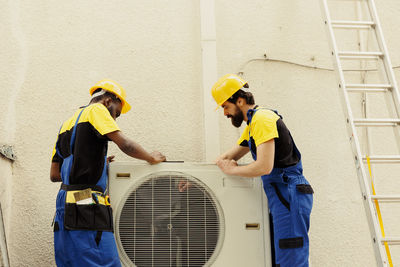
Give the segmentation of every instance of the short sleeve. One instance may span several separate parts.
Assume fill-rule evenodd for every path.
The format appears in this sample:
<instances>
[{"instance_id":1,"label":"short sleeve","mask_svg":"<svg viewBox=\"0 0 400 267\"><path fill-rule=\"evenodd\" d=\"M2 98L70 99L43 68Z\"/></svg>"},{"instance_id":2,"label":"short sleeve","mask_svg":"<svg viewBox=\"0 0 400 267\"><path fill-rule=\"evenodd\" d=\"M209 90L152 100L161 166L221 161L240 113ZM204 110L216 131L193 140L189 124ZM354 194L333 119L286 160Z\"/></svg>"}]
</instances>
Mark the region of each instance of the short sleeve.
<instances>
[{"instance_id":1,"label":"short sleeve","mask_svg":"<svg viewBox=\"0 0 400 267\"><path fill-rule=\"evenodd\" d=\"M249 134L249 128L247 125L242 133L241 137L237 140L237 143L238 145L247 147L248 146Z\"/></svg>"},{"instance_id":2,"label":"short sleeve","mask_svg":"<svg viewBox=\"0 0 400 267\"><path fill-rule=\"evenodd\" d=\"M279 136L276 123L280 117L272 111L268 110L260 110L256 112L251 123L251 135L255 142L256 146L275 138L278 138Z\"/></svg>"},{"instance_id":3,"label":"short sleeve","mask_svg":"<svg viewBox=\"0 0 400 267\"><path fill-rule=\"evenodd\" d=\"M52 152L51 161L54 162L60 162L60 158L56 152L56 150L55 145Z\"/></svg>"},{"instance_id":4,"label":"short sleeve","mask_svg":"<svg viewBox=\"0 0 400 267\"><path fill-rule=\"evenodd\" d=\"M120 130L116 122L111 116L109 112L105 106L101 104L94 104L90 112L88 120L92 125L101 135L105 135L112 132Z\"/></svg>"},{"instance_id":5,"label":"short sleeve","mask_svg":"<svg viewBox=\"0 0 400 267\"><path fill-rule=\"evenodd\" d=\"M61 163L63 159L58 155L57 150L57 142L58 144L61 128L64 126L62 125L58 133L56 142L53 148L51 158L51 162Z\"/></svg>"}]
</instances>

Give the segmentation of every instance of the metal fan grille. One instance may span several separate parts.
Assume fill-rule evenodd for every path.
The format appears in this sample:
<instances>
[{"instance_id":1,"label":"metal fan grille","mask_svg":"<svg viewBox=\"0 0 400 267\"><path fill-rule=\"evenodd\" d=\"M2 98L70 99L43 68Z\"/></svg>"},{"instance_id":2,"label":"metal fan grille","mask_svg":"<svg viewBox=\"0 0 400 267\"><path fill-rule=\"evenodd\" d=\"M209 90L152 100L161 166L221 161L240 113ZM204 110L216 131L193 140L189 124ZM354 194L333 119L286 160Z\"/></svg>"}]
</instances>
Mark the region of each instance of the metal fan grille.
<instances>
[{"instance_id":1,"label":"metal fan grille","mask_svg":"<svg viewBox=\"0 0 400 267\"><path fill-rule=\"evenodd\" d=\"M183 267L190 266L203 266L209 262L216 249L221 231L221 220L216 204L207 188L198 180L190 176L179 173L168 173L170 174L154 175L148 177L138 186L130 192L121 211L118 226L120 241L124 251L133 264L138 267L169 266ZM187 184L188 188L182 188Z\"/></svg>"}]
</instances>

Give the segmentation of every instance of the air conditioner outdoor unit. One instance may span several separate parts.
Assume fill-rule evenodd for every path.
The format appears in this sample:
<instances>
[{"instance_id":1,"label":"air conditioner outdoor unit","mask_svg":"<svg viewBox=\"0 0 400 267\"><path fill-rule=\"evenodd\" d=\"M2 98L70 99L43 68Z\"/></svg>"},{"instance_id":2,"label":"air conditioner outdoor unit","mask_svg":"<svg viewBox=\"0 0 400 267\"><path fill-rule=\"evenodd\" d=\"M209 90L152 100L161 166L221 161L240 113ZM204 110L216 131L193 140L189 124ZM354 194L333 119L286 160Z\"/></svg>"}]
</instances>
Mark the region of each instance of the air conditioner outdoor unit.
<instances>
[{"instance_id":1,"label":"air conditioner outdoor unit","mask_svg":"<svg viewBox=\"0 0 400 267\"><path fill-rule=\"evenodd\" d=\"M171 266L175 267L198 266L229 267L262 267L271 266L269 227L267 204L260 179L254 178L230 177L221 172L216 165L199 163L163 163L155 165L115 162L110 165L109 174L109 191L113 210L115 235L121 261L124 266L151 267Z\"/></svg>"}]
</instances>

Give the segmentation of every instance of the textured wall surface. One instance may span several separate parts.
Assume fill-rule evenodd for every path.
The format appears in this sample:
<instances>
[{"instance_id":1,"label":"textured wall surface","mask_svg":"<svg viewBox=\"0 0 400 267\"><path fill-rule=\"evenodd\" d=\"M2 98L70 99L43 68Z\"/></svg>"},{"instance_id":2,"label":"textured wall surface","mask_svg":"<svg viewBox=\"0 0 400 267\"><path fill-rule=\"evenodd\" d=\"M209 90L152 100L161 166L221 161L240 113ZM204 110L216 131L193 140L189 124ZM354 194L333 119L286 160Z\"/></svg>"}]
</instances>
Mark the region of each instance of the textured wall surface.
<instances>
[{"instance_id":1,"label":"textured wall surface","mask_svg":"<svg viewBox=\"0 0 400 267\"><path fill-rule=\"evenodd\" d=\"M4 211L11 266L53 266L54 262L51 222L55 211L55 200L59 184L52 184L49 180L50 156L60 124L78 108L89 101L88 90L98 80L109 77L119 82L127 89L133 110L117 120L123 132L149 150L161 150L170 160L204 161L204 132L201 75L200 2L183 0L169 1L152 0L148 1L50 1L0 0L2 6L0 56L1 98L4 102L0 106L0 143L13 144L18 158L13 165L0 159L0 198ZM277 1L271 0L237 1L217 0L216 8L218 76L231 72L241 72L248 81L258 104L276 109L282 114L302 153L305 173L315 191L310 234L311 246L311 261L314 266L376 266L357 177L349 144L335 76L333 72L262 60L264 53L270 58L291 61L307 65L332 68L329 48L318 1ZM397 0L376 0L393 65L400 65L399 39L400 7ZM220 117L221 152L230 148L240 134L219 110L215 115ZM115 154L118 160L132 160L122 154L115 145L110 144L109 154ZM396 75L400 79L400 72L396 68Z\"/></svg>"}]
</instances>

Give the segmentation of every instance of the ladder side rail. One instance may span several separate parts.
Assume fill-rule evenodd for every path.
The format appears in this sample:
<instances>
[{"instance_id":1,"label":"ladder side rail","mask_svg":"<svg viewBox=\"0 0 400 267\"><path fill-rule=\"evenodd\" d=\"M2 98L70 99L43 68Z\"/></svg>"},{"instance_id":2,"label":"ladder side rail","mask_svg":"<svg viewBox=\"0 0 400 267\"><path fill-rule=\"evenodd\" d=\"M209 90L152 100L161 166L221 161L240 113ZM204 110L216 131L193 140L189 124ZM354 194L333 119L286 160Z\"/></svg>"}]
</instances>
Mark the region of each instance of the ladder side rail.
<instances>
[{"instance_id":1,"label":"ladder side rail","mask_svg":"<svg viewBox=\"0 0 400 267\"><path fill-rule=\"evenodd\" d=\"M361 31L359 30L357 31L359 47L359 51L368 51L368 40L364 43L365 37L365 31ZM365 135L366 144L366 148L365 150L368 156L372 154L372 143L370 137L370 128L366 126L363 130L363 131ZM368 117L368 110L367 106L368 102L368 96L367 92L363 92L362 95L362 106L363 116L366 120ZM357 19L358 21L362 21L363 18L362 13L362 5L361 1L356 3ZM363 83L365 84L367 73L366 71L360 73L362 80ZM367 63L361 59L360 64L360 69L366 69L366 67ZM356 127L357 125L358 124L354 121L353 117L353 121L355 125ZM371 26L375 24L372 20L371 22Z\"/></svg>"},{"instance_id":2,"label":"ladder side rail","mask_svg":"<svg viewBox=\"0 0 400 267\"><path fill-rule=\"evenodd\" d=\"M368 0L368 6L372 18L375 23L375 30L378 44L380 48L384 55L383 57L383 61L387 76L387 78L392 86L393 99L395 103L396 108L397 116L400 117L400 96L398 86L395 77L391 62L386 44L384 40L383 32L381 26L379 19L377 14L376 7L374 0Z\"/></svg>"},{"instance_id":3,"label":"ladder side rail","mask_svg":"<svg viewBox=\"0 0 400 267\"><path fill-rule=\"evenodd\" d=\"M399 89L397 84L389 54L385 40L383 35L383 31L381 25L377 12L375 2L374 0L367 0L367 4L371 14L371 18L375 23L375 28L376 38L379 46L384 55L383 59L382 59L384 67L386 71L386 77L392 87L391 90L392 94L391 98L394 103L395 111L396 114L390 114L396 116L396 118L400 118L400 96ZM400 137L399 133L396 128L393 128L393 132L396 138L397 142L397 147L400 152ZM392 113L391 109L389 110Z\"/></svg>"},{"instance_id":4,"label":"ladder side rail","mask_svg":"<svg viewBox=\"0 0 400 267\"><path fill-rule=\"evenodd\" d=\"M325 15L325 23L328 28L328 32L331 40L331 45L333 49L334 62L337 68L336 72L339 77L340 82L339 86L342 91L341 95L344 99L346 106L342 105L347 115L347 122L349 134L353 141L352 143L353 151L356 155L356 166L362 193L363 193L364 207L365 207L371 232L373 236L373 243L377 264L380 266L386 266L387 259L381 257L386 254L383 250L380 240L382 239L382 235L378 226L377 220L375 216L375 209L368 197L370 195L370 188L367 182L366 175L361 153L356 129L353 120L352 112L348 96L344 77L340 62L336 40L333 30L327 0L321 0L323 5L323 12Z\"/></svg>"}]
</instances>

